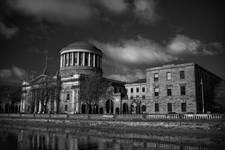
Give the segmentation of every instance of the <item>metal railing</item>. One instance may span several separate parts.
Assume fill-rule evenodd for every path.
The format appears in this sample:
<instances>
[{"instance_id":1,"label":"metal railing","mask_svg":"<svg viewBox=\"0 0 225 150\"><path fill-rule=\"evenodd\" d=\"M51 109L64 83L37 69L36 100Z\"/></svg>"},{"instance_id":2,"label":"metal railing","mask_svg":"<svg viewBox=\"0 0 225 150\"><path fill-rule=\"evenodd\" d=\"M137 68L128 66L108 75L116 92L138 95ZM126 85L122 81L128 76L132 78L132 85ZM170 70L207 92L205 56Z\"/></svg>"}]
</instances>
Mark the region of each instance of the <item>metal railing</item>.
<instances>
[{"instance_id":1,"label":"metal railing","mask_svg":"<svg viewBox=\"0 0 225 150\"><path fill-rule=\"evenodd\" d=\"M21 114L3 113L5 114L0 114L0 118L4 117L4 118L8 117L27 118L48 119L84 119L103 120L147 120L145 121L150 120L225 120L225 114L121 114L117 115L113 114L112 115L104 114Z\"/></svg>"}]
</instances>

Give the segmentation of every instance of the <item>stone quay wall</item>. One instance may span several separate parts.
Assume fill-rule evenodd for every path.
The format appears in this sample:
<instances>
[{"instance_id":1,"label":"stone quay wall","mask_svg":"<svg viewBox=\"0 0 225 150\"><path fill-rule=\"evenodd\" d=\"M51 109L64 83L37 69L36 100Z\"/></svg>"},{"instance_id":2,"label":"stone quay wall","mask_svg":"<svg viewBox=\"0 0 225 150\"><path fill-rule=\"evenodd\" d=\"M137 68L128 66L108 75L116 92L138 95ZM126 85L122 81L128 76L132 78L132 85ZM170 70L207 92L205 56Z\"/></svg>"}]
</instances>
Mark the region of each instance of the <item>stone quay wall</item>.
<instances>
[{"instance_id":1,"label":"stone quay wall","mask_svg":"<svg viewBox=\"0 0 225 150\"><path fill-rule=\"evenodd\" d=\"M52 126L73 127L110 128L121 129L135 129L146 130L151 129L149 130L167 129L171 130L172 129L189 132L190 131L225 131L225 119L224 115L220 114L198 114L200 115L192 114L188 114L183 118L177 118L176 114L168 115L126 115L97 115L79 114L75 115L59 114L0 114L0 124L4 123L11 124L34 125ZM210 115L214 115L214 118L209 118Z\"/></svg>"}]
</instances>

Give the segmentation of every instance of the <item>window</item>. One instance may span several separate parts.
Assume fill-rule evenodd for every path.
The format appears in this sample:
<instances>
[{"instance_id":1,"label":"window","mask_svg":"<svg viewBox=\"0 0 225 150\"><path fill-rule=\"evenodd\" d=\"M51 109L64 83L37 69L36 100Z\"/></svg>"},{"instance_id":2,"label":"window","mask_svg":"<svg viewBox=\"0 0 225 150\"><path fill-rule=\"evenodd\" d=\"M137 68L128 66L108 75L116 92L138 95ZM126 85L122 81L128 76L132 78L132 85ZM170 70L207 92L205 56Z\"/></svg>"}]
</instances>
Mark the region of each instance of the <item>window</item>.
<instances>
[{"instance_id":1,"label":"window","mask_svg":"<svg viewBox=\"0 0 225 150\"><path fill-rule=\"evenodd\" d=\"M84 55L85 53L85 64L83 65L88 66L88 59L89 55L88 57L89 53L85 52Z\"/></svg>"},{"instance_id":2,"label":"window","mask_svg":"<svg viewBox=\"0 0 225 150\"><path fill-rule=\"evenodd\" d=\"M155 103L155 112L159 112L159 104L157 103Z\"/></svg>"},{"instance_id":3,"label":"window","mask_svg":"<svg viewBox=\"0 0 225 150\"><path fill-rule=\"evenodd\" d=\"M154 73L154 81L158 81L159 77L158 73Z\"/></svg>"},{"instance_id":4,"label":"window","mask_svg":"<svg viewBox=\"0 0 225 150\"><path fill-rule=\"evenodd\" d=\"M142 105L142 112L145 112L146 110L146 105Z\"/></svg>"},{"instance_id":5,"label":"window","mask_svg":"<svg viewBox=\"0 0 225 150\"><path fill-rule=\"evenodd\" d=\"M186 86L185 85L181 85L180 88L180 94L182 95L186 95Z\"/></svg>"},{"instance_id":6,"label":"window","mask_svg":"<svg viewBox=\"0 0 225 150\"><path fill-rule=\"evenodd\" d=\"M72 65L72 53L69 53L69 65Z\"/></svg>"},{"instance_id":7,"label":"window","mask_svg":"<svg viewBox=\"0 0 225 150\"><path fill-rule=\"evenodd\" d=\"M160 88L156 87L154 89L154 96L159 96L159 89Z\"/></svg>"},{"instance_id":8,"label":"window","mask_svg":"<svg viewBox=\"0 0 225 150\"><path fill-rule=\"evenodd\" d=\"M145 92L145 87L142 87L142 92Z\"/></svg>"},{"instance_id":9,"label":"window","mask_svg":"<svg viewBox=\"0 0 225 150\"><path fill-rule=\"evenodd\" d=\"M169 103L168 102L167 107L168 112L172 112L172 103Z\"/></svg>"},{"instance_id":10,"label":"window","mask_svg":"<svg viewBox=\"0 0 225 150\"><path fill-rule=\"evenodd\" d=\"M131 93L133 93L133 88L131 88Z\"/></svg>"},{"instance_id":11,"label":"window","mask_svg":"<svg viewBox=\"0 0 225 150\"><path fill-rule=\"evenodd\" d=\"M142 99L145 99L145 95L142 95Z\"/></svg>"},{"instance_id":12,"label":"window","mask_svg":"<svg viewBox=\"0 0 225 150\"><path fill-rule=\"evenodd\" d=\"M93 67L93 53L91 53L90 56L90 66Z\"/></svg>"},{"instance_id":13,"label":"window","mask_svg":"<svg viewBox=\"0 0 225 150\"><path fill-rule=\"evenodd\" d=\"M138 93L139 92L139 88L136 88L136 92Z\"/></svg>"},{"instance_id":14,"label":"window","mask_svg":"<svg viewBox=\"0 0 225 150\"><path fill-rule=\"evenodd\" d=\"M64 107L64 111L67 111L68 110L68 106L66 104Z\"/></svg>"},{"instance_id":15,"label":"window","mask_svg":"<svg viewBox=\"0 0 225 150\"><path fill-rule=\"evenodd\" d=\"M131 96L130 99L133 100L133 96Z\"/></svg>"},{"instance_id":16,"label":"window","mask_svg":"<svg viewBox=\"0 0 225 150\"><path fill-rule=\"evenodd\" d=\"M181 110L182 112L186 112L186 103L181 103Z\"/></svg>"},{"instance_id":17,"label":"window","mask_svg":"<svg viewBox=\"0 0 225 150\"><path fill-rule=\"evenodd\" d=\"M185 72L184 71L180 71L180 79L185 79Z\"/></svg>"},{"instance_id":18,"label":"window","mask_svg":"<svg viewBox=\"0 0 225 150\"><path fill-rule=\"evenodd\" d=\"M71 94L67 93L66 98L66 100L70 100L70 95Z\"/></svg>"},{"instance_id":19,"label":"window","mask_svg":"<svg viewBox=\"0 0 225 150\"><path fill-rule=\"evenodd\" d=\"M83 53L79 53L79 66L84 65L83 62Z\"/></svg>"},{"instance_id":20,"label":"window","mask_svg":"<svg viewBox=\"0 0 225 150\"><path fill-rule=\"evenodd\" d=\"M167 96L172 96L172 86L167 86Z\"/></svg>"},{"instance_id":21,"label":"window","mask_svg":"<svg viewBox=\"0 0 225 150\"><path fill-rule=\"evenodd\" d=\"M139 98L139 95L136 95L136 98Z\"/></svg>"},{"instance_id":22,"label":"window","mask_svg":"<svg viewBox=\"0 0 225 150\"><path fill-rule=\"evenodd\" d=\"M167 72L166 75L166 80L171 80L172 78L172 76L171 72Z\"/></svg>"}]
</instances>

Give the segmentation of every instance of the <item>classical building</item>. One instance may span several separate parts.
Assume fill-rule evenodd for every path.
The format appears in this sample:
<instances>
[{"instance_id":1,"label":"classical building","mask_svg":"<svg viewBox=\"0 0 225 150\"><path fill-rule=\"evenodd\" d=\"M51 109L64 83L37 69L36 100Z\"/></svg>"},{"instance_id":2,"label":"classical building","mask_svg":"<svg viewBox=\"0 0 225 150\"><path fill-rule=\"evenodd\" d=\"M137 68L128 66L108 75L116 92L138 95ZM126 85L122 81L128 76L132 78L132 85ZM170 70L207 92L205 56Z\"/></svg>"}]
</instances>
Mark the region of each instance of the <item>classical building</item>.
<instances>
[{"instance_id":1,"label":"classical building","mask_svg":"<svg viewBox=\"0 0 225 150\"><path fill-rule=\"evenodd\" d=\"M103 54L101 50L97 48L93 45L89 43L80 42L76 42L69 45L63 48L60 52L60 68L58 74L54 76L49 76L46 72L46 68L43 73L34 79L28 82L27 81L23 83L22 91L21 106L21 112L38 113L66 113L70 114L79 113L121 113L121 100L125 94L123 94L125 91L124 82L107 79L102 77L102 58ZM99 104L88 104L84 101L81 100L79 95L80 91L80 85L84 79L90 77L99 77L110 84L110 86L113 90L113 94L112 98L99 100Z\"/></svg>"},{"instance_id":2,"label":"classical building","mask_svg":"<svg viewBox=\"0 0 225 150\"><path fill-rule=\"evenodd\" d=\"M196 113L219 112L224 111L224 104L225 98L223 93L225 88L224 83L222 79L203 68L196 64L192 63L186 63L184 64L177 64L165 65L157 67L151 68L146 69L146 80L140 80L136 82L126 84L125 86L128 92L128 100L123 101L124 108L128 106L128 112L135 113L151 113L155 114L172 113Z\"/></svg>"}]
</instances>

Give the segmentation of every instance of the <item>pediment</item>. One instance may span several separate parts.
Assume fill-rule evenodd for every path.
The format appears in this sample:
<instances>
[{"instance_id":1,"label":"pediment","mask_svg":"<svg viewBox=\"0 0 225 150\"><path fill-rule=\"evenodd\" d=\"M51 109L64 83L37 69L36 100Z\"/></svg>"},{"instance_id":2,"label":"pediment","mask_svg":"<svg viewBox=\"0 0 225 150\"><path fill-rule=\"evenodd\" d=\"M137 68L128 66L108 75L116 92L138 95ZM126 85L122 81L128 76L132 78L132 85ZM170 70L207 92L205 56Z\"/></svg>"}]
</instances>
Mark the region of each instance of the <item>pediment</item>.
<instances>
[{"instance_id":1,"label":"pediment","mask_svg":"<svg viewBox=\"0 0 225 150\"><path fill-rule=\"evenodd\" d=\"M33 84L36 84L44 82L46 79L46 75L40 75L38 76L30 82Z\"/></svg>"}]
</instances>

